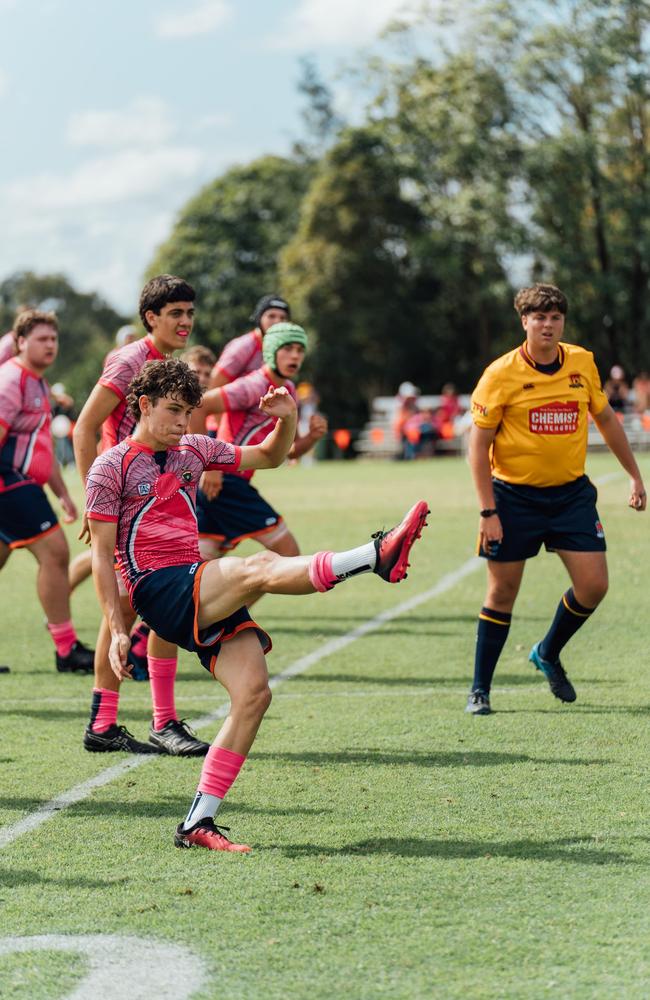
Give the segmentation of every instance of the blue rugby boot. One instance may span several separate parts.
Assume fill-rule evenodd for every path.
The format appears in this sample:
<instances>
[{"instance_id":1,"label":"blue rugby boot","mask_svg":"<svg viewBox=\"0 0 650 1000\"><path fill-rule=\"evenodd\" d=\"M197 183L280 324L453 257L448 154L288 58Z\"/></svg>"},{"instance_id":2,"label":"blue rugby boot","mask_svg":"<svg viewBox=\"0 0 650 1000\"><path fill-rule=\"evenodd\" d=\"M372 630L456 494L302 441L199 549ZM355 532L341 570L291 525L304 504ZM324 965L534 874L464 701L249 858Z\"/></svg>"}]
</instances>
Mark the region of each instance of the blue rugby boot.
<instances>
[{"instance_id":1,"label":"blue rugby boot","mask_svg":"<svg viewBox=\"0 0 650 1000\"><path fill-rule=\"evenodd\" d=\"M539 653L540 641L533 646L529 655L529 661L535 665L536 669L542 672L548 681L551 692L558 699L566 703L570 703L576 701L576 692L567 675L559 659L554 662L543 659Z\"/></svg>"}]
</instances>

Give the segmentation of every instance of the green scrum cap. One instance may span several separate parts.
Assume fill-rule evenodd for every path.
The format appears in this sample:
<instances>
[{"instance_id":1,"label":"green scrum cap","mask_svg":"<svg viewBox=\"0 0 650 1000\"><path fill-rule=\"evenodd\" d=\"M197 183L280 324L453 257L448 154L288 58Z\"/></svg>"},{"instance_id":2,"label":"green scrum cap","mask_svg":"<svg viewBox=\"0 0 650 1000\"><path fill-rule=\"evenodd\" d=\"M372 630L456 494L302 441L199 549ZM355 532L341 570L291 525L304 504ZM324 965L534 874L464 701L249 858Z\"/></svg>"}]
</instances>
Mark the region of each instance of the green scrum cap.
<instances>
[{"instance_id":1,"label":"green scrum cap","mask_svg":"<svg viewBox=\"0 0 650 1000\"><path fill-rule=\"evenodd\" d=\"M307 350L307 336L302 326L289 322L282 322L271 325L263 337L263 356L265 364L276 372L276 354L279 349L289 344L297 343Z\"/></svg>"}]
</instances>

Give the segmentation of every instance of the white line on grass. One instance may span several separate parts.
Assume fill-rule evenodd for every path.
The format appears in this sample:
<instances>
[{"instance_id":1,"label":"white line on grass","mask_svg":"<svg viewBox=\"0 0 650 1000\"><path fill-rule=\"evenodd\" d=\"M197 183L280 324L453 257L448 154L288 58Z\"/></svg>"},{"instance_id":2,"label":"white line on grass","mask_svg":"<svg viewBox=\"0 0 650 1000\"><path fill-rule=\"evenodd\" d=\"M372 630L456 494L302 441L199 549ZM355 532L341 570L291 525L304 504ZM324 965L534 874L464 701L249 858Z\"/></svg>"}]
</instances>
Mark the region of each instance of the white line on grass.
<instances>
[{"instance_id":1,"label":"white line on grass","mask_svg":"<svg viewBox=\"0 0 650 1000\"><path fill-rule=\"evenodd\" d=\"M447 592L482 565L482 560L474 556L456 569L442 577L433 587L381 613L349 632L326 643L313 652L300 658L270 679L269 685L273 688L300 674L326 657L339 651L363 636L416 607ZM89 797L93 791L108 784L133 769L156 760L156 755L129 756L129 757L56 797L15 823L0 830L0 849L6 847L25 833L37 828L55 814L72 805ZM191 724L196 730L227 716L229 709L229 701L212 712L193 720Z\"/></svg>"}]
</instances>

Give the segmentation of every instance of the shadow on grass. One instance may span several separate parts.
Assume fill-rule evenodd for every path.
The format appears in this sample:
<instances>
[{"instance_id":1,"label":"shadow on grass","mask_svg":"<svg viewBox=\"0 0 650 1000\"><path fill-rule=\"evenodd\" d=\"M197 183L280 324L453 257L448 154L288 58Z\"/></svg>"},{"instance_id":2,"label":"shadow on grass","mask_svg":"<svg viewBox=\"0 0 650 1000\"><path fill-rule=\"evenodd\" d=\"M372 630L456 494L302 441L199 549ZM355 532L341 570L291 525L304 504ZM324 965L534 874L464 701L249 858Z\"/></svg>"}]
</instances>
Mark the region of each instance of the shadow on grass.
<instances>
[{"instance_id":1,"label":"shadow on grass","mask_svg":"<svg viewBox=\"0 0 650 1000\"><path fill-rule=\"evenodd\" d=\"M157 801L145 800L126 801L122 800L105 800L101 801L85 800L71 805L62 810L62 814L78 817L134 817L158 819L163 818L173 818L176 822L186 814L191 801L192 795L191 790L187 795L171 797ZM243 814L279 817L302 816L320 816L331 812L331 809L294 806L257 806L236 803L231 811ZM0 797L0 808L14 809L30 813L41 807L44 803L38 800L16 797Z\"/></svg>"},{"instance_id":2,"label":"shadow on grass","mask_svg":"<svg viewBox=\"0 0 650 1000\"><path fill-rule=\"evenodd\" d=\"M340 857L345 856L386 856L418 858L436 858L452 860L500 858L596 865L617 864L629 865L641 863L621 852L584 846L593 842L591 837L576 837L545 841L523 840L509 842L436 840L428 840L413 838L374 838L342 846L332 847L303 844L288 845L275 847L288 857L295 858L314 856Z\"/></svg>"},{"instance_id":3,"label":"shadow on grass","mask_svg":"<svg viewBox=\"0 0 650 1000\"><path fill-rule=\"evenodd\" d=\"M35 871L14 869L8 870L0 869L0 890L4 888L15 888L20 886L39 885L52 885L67 889L79 888L96 889L105 889L108 885L112 886L119 883L126 883L128 880L126 876L117 880L104 880L80 878L54 878L42 875Z\"/></svg>"},{"instance_id":4,"label":"shadow on grass","mask_svg":"<svg viewBox=\"0 0 650 1000\"><path fill-rule=\"evenodd\" d=\"M35 718L45 722L51 721L58 722L65 720L77 720L80 725L78 742L81 743L83 732L88 722L88 709L85 705L83 708L40 708L36 704L32 706L23 706L16 708L6 708L3 713L4 718L11 716L19 716L25 718ZM128 721L130 727L131 721L141 721L151 724L152 709L139 709L128 705L125 710L124 714Z\"/></svg>"},{"instance_id":5,"label":"shadow on grass","mask_svg":"<svg viewBox=\"0 0 650 1000\"><path fill-rule=\"evenodd\" d=\"M442 751L438 752L400 751L388 751L370 748L366 750L284 752L263 752L253 750L250 756L251 762L267 759L275 762L282 760L292 763L316 766L339 765L343 764L356 765L413 765L423 767L470 767L499 766L505 764L531 763L537 765L556 765L579 766L604 765L612 762L608 760L596 758L573 758L535 757L525 754L517 754L494 751Z\"/></svg>"}]
</instances>

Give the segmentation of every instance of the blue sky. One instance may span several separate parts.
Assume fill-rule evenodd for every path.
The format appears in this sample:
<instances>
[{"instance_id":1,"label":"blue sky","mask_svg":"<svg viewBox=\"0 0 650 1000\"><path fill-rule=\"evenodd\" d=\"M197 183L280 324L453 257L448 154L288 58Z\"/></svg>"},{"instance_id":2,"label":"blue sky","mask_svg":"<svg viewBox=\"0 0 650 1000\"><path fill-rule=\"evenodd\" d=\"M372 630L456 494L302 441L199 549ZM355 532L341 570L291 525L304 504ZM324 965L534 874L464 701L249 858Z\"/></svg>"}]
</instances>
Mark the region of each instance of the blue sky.
<instances>
[{"instance_id":1,"label":"blue sky","mask_svg":"<svg viewBox=\"0 0 650 1000\"><path fill-rule=\"evenodd\" d=\"M179 208L199 187L236 163L244 163L266 153L284 153L301 134L300 99L296 89L301 55L314 56L326 77L368 43L402 6L401 0L147 0L0 0L0 110L3 138L0 159L0 208L4 234L0 246L0 280L19 269L65 273L81 291L97 290L124 313L133 312L143 272L156 246L168 235ZM343 84L338 99L347 100Z\"/></svg>"}]
</instances>

